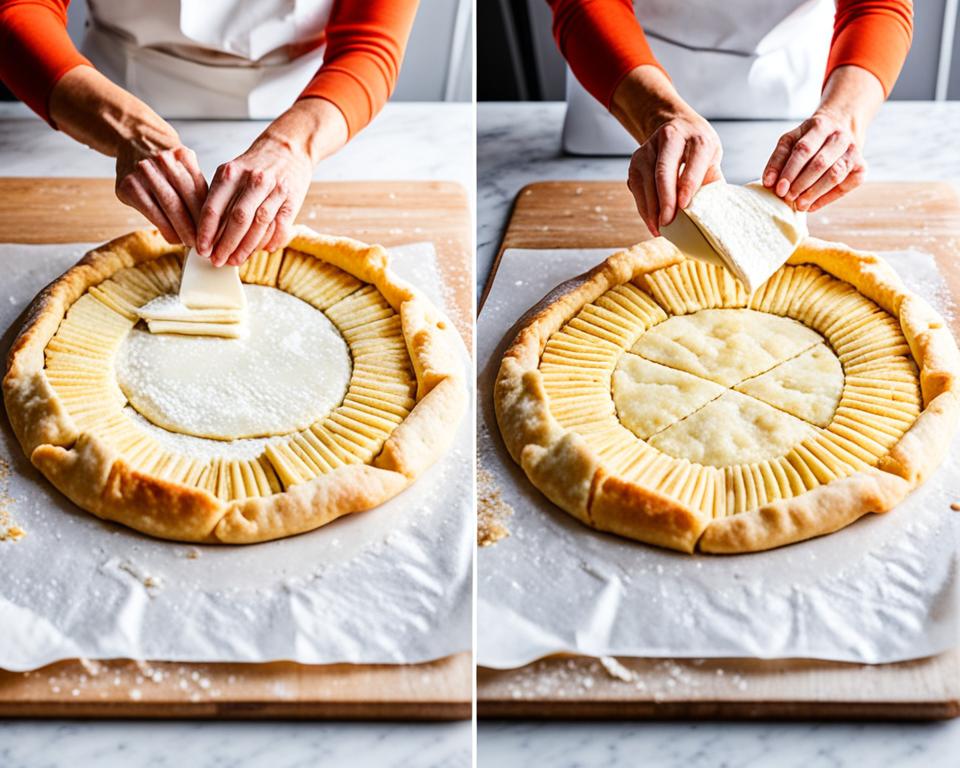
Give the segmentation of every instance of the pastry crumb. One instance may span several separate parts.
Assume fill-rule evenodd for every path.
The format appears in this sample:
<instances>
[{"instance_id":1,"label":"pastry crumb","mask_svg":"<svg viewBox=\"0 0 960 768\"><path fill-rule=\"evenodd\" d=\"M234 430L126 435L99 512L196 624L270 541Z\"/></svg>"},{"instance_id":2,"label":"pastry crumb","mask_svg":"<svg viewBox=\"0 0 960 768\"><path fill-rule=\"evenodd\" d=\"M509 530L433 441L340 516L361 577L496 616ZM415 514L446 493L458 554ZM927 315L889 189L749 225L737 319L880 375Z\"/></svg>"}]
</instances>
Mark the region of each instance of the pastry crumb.
<instances>
[{"instance_id":1,"label":"pastry crumb","mask_svg":"<svg viewBox=\"0 0 960 768\"><path fill-rule=\"evenodd\" d=\"M960 502L954 502L950 504L950 509L954 511L960 511Z\"/></svg>"},{"instance_id":2,"label":"pastry crumb","mask_svg":"<svg viewBox=\"0 0 960 768\"><path fill-rule=\"evenodd\" d=\"M26 531L11 517L10 508L14 501L9 492L9 479L11 472L9 463L4 459L0 457L0 542L8 541L15 542L23 539L26 535Z\"/></svg>"},{"instance_id":3,"label":"pastry crumb","mask_svg":"<svg viewBox=\"0 0 960 768\"><path fill-rule=\"evenodd\" d=\"M509 536L510 532L505 523L506 518L510 517L514 511L511 505L504 501L494 475L483 467L478 467L477 474L477 508L478 512L477 533L477 544L481 547L490 546Z\"/></svg>"}]
</instances>

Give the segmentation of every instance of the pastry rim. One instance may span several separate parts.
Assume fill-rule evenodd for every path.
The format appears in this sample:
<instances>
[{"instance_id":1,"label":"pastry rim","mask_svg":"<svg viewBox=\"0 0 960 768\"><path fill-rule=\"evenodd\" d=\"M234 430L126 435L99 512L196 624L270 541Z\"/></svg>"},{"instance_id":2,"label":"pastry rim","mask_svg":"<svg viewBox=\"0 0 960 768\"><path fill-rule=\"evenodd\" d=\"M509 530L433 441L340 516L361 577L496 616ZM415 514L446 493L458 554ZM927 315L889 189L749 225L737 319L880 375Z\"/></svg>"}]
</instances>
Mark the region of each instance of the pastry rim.
<instances>
[{"instance_id":1,"label":"pastry rim","mask_svg":"<svg viewBox=\"0 0 960 768\"><path fill-rule=\"evenodd\" d=\"M40 292L27 309L24 322L9 351L3 381L4 402L11 425L26 455L49 481L76 504L103 519L115 521L155 537L179 541L221 543L256 543L313 530L343 515L373 508L401 492L447 450L466 407L467 390L453 325L420 291L390 271L386 249L348 238L326 236L300 225L279 251L290 249L314 256L375 287L398 315L416 383L413 408L392 431L369 464L348 464L268 496L225 502L206 490L174 482L140 471L96 434L79 430L45 374L45 349L71 306L90 289L123 270L165 255L186 253L184 248L167 244L156 230L141 230L118 237L96 248Z\"/></svg>"},{"instance_id":2,"label":"pastry rim","mask_svg":"<svg viewBox=\"0 0 960 768\"><path fill-rule=\"evenodd\" d=\"M703 522L696 511L642 484L628 481L606 470L597 454L578 433L559 424L551 412L539 364L547 340L581 309L614 287L686 260L665 238L652 239L612 255L595 268L558 286L522 319L520 330L504 354L494 386L494 403L501 435L512 458L523 468L531 482L553 502L589 526L631 538L687 552L736 553L770 549L839 530L865 514L887 512L928 477L943 459L960 415L960 353L943 319L924 300L907 290L892 268L876 255L812 237L805 239L787 263L791 265L812 264L856 289L897 319L919 370L922 409L916 420L873 468L861 470L798 495L730 516Z\"/></svg>"}]
</instances>

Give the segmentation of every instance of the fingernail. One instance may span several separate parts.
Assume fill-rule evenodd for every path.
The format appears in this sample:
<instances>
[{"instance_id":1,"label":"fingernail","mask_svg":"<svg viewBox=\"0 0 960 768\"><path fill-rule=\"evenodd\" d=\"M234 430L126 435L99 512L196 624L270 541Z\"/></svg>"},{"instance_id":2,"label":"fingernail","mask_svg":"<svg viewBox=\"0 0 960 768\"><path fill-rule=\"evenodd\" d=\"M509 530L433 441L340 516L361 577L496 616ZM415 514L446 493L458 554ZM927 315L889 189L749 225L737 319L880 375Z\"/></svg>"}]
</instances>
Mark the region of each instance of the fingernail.
<instances>
[{"instance_id":1,"label":"fingernail","mask_svg":"<svg viewBox=\"0 0 960 768\"><path fill-rule=\"evenodd\" d=\"M790 185L788 181L784 179L782 179L777 183L775 191L778 196L783 197L787 194L790 188Z\"/></svg>"},{"instance_id":2,"label":"fingernail","mask_svg":"<svg viewBox=\"0 0 960 768\"><path fill-rule=\"evenodd\" d=\"M770 187L773 185L776 179L776 173L773 171L768 171L764 176L763 182L765 186Z\"/></svg>"}]
</instances>

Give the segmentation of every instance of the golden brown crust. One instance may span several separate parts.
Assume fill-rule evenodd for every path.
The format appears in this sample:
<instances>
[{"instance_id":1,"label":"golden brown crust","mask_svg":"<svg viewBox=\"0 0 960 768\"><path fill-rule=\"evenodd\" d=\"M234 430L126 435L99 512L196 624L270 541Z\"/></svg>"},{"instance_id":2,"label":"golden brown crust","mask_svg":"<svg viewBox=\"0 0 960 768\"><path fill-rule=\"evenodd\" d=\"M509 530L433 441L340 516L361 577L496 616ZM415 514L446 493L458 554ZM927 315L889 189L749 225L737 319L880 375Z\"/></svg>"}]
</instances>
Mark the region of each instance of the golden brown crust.
<instances>
[{"instance_id":1,"label":"golden brown crust","mask_svg":"<svg viewBox=\"0 0 960 768\"><path fill-rule=\"evenodd\" d=\"M343 403L324 422L296 435L278 454L285 464L273 468L266 456L254 461L195 461L161 451L154 441L121 420L88 420L79 428L45 372L45 351L70 308L86 291L126 269L171 253L178 257L163 275L167 280L186 249L168 245L156 231L133 232L95 249L38 295L8 356L3 388L5 405L17 437L35 465L71 500L98 516L164 539L253 543L314 529L342 515L371 508L394 496L439 457L452 440L468 399L457 337L449 321L420 292L391 273L385 249L345 238L329 238L299 227L288 248L301 261L311 255L350 274L324 299L335 303L362 285L352 278L371 284L401 317L391 320L367 301L368 313L396 326L394 339L371 350L371 342L360 339L358 365L364 372ZM275 286L282 278L287 246L273 253L257 252L242 270L247 282ZM411 367L417 381L416 401L408 400L407 385L399 381L380 397L381 378ZM142 467L97 435L97 430L108 427L123 438ZM132 305L95 287L98 300L127 317ZM405 345L410 362L399 360ZM168 479L173 471L183 482Z\"/></svg>"},{"instance_id":2,"label":"golden brown crust","mask_svg":"<svg viewBox=\"0 0 960 768\"><path fill-rule=\"evenodd\" d=\"M348 465L269 497L232 502L214 528L213 535L219 542L235 544L253 543L277 539L313 530L345 515L370 509L395 496L408 484L408 478L396 473L365 465Z\"/></svg>"},{"instance_id":3,"label":"golden brown crust","mask_svg":"<svg viewBox=\"0 0 960 768\"><path fill-rule=\"evenodd\" d=\"M605 476L599 482L590 510L591 524L596 528L668 548L692 553L708 521L694 510L663 495L615 476Z\"/></svg>"},{"instance_id":4,"label":"golden brown crust","mask_svg":"<svg viewBox=\"0 0 960 768\"><path fill-rule=\"evenodd\" d=\"M205 491L167 482L159 478L138 472L94 436L84 432L71 448L67 449L58 446L42 445L33 452L30 460L61 492L79 506L103 519L117 522L155 537L174 540L199 542L209 540L212 531L224 512L222 503Z\"/></svg>"},{"instance_id":5,"label":"golden brown crust","mask_svg":"<svg viewBox=\"0 0 960 768\"><path fill-rule=\"evenodd\" d=\"M700 551L716 554L732 554L766 550L830 533L843 528L866 514L886 512L902 500L912 487L906 481L889 473L871 468L819 487L798 496L766 505L760 508L714 521L707 527L699 541Z\"/></svg>"},{"instance_id":6,"label":"golden brown crust","mask_svg":"<svg viewBox=\"0 0 960 768\"><path fill-rule=\"evenodd\" d=\"M453 439L459 422L466 408L467 390L462 378L450 376L441 381L424 397L419 401L410 414L391 434L373 463L377 467L398 473L409 478L416 477L435 462L446 451Z\"/></svg>"},{"instance_id":7,"label":"golden brown crust","mask_svg":"<svg viewBox=\"0 0 960 768\"><path fill-rule=\"evenodd\" d=\"M678 314L716 306L755 306L744 292L697 263L693 283L680 253L660 238L623 251L552 292L530 312L503 358L493 390L499 428L509 452L544 495L588 525L636 539L685 551L746 552L771 548L838 530L864 514L889 510L938 466L960 419L960 353L942 318L921 299L906 290L896 273L878 256L809 237L789 260L791 265L808 265L753 295L757 309L785 314L795 302L789 285L803 285L804 301L815 303L830 279L816 268L848 284L898 320L899 332L879 323L872 337L840 328L838 354L852 365L852 385L841 398L838 424L779 461L745 466L723 478L712 472L689 473L681 462L661 457L649 464L650 449L627 450L604 420L595 420L586 440L576 430L584 427L554 415L540 364L548 340L586 306L616 286L631 280L669 312ZM812 315L830 339L837 313L878 311L833 289L830 307ZM888 380L875 372L876 344L886 344L893 378ZM923 408L918 417L920 393L911 394L908 348L918 365ZM724 493L738 497L735 515L723 518ZM615 467L646 467L628 478L619 475ZM697 279L714 281L710 297L695 284ZM653 489L666 481L675 489L668 494ZM876 392L902 381L890 397ZM606 375L595 366L585 377Z\"/></svg>"}]
</instances>

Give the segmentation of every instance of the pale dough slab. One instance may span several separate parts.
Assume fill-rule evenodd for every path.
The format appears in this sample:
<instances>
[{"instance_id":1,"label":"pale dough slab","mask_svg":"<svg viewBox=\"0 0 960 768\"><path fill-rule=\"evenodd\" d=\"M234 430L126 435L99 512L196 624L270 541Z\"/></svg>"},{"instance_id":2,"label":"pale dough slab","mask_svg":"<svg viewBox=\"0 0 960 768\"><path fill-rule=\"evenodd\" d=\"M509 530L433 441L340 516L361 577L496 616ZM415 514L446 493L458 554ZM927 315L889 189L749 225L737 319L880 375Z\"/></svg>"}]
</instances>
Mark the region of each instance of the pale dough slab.
<instances>
[{"instance_id":1,"label":"pale dough slab","mask_svg":"<svg viewBox=\"0 0 960 768\"><path fill-rule=\"evenodd\" d=\"M627 353L622 356L612 378L612 392L620 422L639 437L645 439L685 417L712 400L720 396L725 390L721 385L687 373L655 363L633 354Z\"/></svg>"},{"instance_id":2,"label":"pale dough slab","mask_svg":"<svg viewBox=\"0 0 960 768\"><path fill-rule=\"evenodd\" d=\"M741 186L718 181L702 186L686 209L678 214L677 221L663 229L664 235L690 256L716 264L717 258L743 284L748 293L756 289L784 264L808 233L805 213L797 211L757 181ZM702 237L697 238L697 229Z\"/></svg>"},{"instance_id":3,"label":"pale dough slab","mask_svg":"<svg viewBox=\"0 0 960 768\"><path fill-rule=\"evenodd\" d=\"M755 378L749 379L736 386L738 390L817 426L826 427L831 421L840 399L844 384L844 377L840 361L824 343L819 345Z\"/></svg>"},{"instance_id":4,"label":"pale dough slab","mask_svg":"<svg viewBox=\"0 0 960 768\"><path fill-rule=\"evenodd\" d=\"M182 321L168 320L147 321L148 330L154 334L176 334L192 336L208 336L226 338L239 338L243 336L243 325L239 323Z\"/></svg>"},{"instance_id":5,"label":"pale dough slab","mask_svg":"<svg viewBox=\"0 0 960 768\"><path fill-rule=\"evenodd\" d=\"M752 398L731 390L690 416L652 437L648 442L659 450L671 456L718 467L751 463L779 457L807 438L815 435L815 428L803 421Z\"/></svg>"},{"instance_id":6,"label":"pale dough slab","mask_svg":"<svg viewBox=\"0 0 960 768\"><path fill-rule=\"evenodd\" d=\"M121 347L116 360L118 383L134 408L153 423L171 431L222 440L283 434L305 428L321 418L343 399L351 373L351 357L345 341L324 314L302 300L274 288L246 285L248 331L242 338L232 339L150 333L138 327L132 330Z\"/></svg>"},{"instance_id":7,"label":"pale dough slab","mask_svg":"<svg viewBox=\"0 0 960 768\"><path fill-rule=\"evenodd\" d=\"M209 260L196 253L194 249L190 249L184 264L179 294L182 304L193 309L222 308L243 309L245 299L239 275L239 268L231 266L214 267Z\"/></svg>"},{"instance_id":8,"label":"pale dough slab","mask_svg":"<svg viewBox=\"0 0 960 768\"><path fill-rule=\"evenodd\" d=\"M755 376L823 341L819 334L794 320L748 309L707 309L692 314L672 317L642 335L630 351L650 360L711 380L726 387L731 387L750 377Z\"/></svg>"},{"instance_id":9,"label":"pale dough slab","mask_svg":"<svg viewBox=\"0 0 960 768\"><path fill-rule=\"evenodd\" d=\"M155 298L137 310L141 319L148 321L162 321L208 323L239 323L243 320L244 314L242 309L219 308L195 309L188 307L181 302L179 296L171 294L165 294Z\"/></svg>"}]
</instances>

